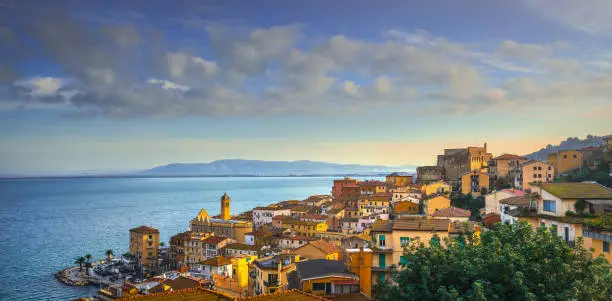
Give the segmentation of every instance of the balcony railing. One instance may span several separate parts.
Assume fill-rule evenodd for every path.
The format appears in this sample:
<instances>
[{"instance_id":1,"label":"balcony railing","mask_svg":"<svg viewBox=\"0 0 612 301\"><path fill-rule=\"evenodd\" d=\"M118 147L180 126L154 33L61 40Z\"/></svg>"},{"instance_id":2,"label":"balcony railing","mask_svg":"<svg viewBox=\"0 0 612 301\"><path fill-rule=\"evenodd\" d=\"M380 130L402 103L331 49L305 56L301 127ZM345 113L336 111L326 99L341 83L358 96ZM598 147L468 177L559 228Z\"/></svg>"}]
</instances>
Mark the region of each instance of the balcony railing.
<instances>
[{"instance_id":1,"label":"balcony railing","mask_svg":"<svg viewBox=\"0 0 612 301\"><path fill-rule=\"evenodd\" d=\"M583 230L583 236L599 240L610 242L612 242L612 230L602 230L592 227L585 227Z\"/></svg>"},{"instance_id":2,"label":"balcony railing","mask_svg":"<svg viewBox=\"0 0 612 301\"><path fill-rule=\"evenodd\" d=\"M274 280L270 281L264 281L264 285L267 287L278 287L279 285L279 284L278 280Z\"/></svg>"}]
</instances>

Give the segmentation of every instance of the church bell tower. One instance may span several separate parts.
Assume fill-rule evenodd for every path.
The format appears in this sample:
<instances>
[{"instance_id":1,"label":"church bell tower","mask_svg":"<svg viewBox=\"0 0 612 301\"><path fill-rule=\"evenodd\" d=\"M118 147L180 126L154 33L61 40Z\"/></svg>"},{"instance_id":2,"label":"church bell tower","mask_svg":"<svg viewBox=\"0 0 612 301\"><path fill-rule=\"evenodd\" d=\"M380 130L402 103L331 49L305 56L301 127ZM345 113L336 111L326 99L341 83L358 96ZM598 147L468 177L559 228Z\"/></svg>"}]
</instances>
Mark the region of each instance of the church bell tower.
<instances>
[{"instance_id":1,"label":"church bell tower","mask_svg":"<svg viewBox=\"0 0 612 301\"><path fill-rule=\"evenodd\" d=\"M221 202L221 219L224 220L229 220L230 218L230 197L226 194L228 193L224 193L220 200Z\"/></svg>"}]
</instances>

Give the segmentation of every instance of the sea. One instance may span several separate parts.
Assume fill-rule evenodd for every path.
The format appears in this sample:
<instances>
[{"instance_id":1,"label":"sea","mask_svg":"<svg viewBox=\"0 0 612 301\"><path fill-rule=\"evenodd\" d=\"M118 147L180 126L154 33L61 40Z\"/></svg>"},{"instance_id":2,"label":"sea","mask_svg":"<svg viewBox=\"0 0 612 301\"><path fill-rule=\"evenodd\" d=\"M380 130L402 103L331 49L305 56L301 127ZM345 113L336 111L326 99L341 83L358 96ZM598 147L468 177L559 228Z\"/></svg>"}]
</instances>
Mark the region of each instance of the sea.
<instances>
[{"instance_id":1,"label":"sea","mask_svg":"<svg viewBox=\"0 0 612 301\"><path fill-rule=\"evenodd\" d=\"M0 179L0 300L67 300L95 295L98 288L94 286L74 287L58 283L54 276L56 272L73 264L75 258L90 253L96 259L103 259L105 250L110 249L116 254L123 254L129 250L129 229L142 225L150 225L160 230L160 240L168 244L170 236L188 230L189 222L203 207L212 215L218 214L220 207L219 199L226 191L231 198L231 213L236 214L249 210L254 207L291 199L302 200L313 194L329 194L334 177L190 177L186 178L62 178L40 179Z\"/></svg>"}]
</instances>

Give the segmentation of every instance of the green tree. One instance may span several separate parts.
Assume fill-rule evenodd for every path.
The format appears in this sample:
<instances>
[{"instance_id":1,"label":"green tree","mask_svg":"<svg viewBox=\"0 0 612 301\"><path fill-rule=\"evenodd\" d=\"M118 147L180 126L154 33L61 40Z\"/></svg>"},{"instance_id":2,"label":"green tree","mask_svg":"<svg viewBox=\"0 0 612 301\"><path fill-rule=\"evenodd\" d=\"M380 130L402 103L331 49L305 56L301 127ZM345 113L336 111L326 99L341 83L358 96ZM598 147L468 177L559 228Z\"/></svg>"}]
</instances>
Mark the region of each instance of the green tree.
<instances>
[{"instance_id":1,"label":"green tree","mask_svg":"<svg viewBox=\"0 0 612 301\"><path fill-rule=\"evenodd\" d=\"M74 263L79 265L79 272L83 271L82 270L83 265L86 261L86 259L82 256L81 256L77 258L76 259Z\"/></svg>"},{"instance_id":2,"label":"green tree","mask_svg":"<svg viewBox=\"0 0 612 301\"><path fill-rule=\"evenodd\" d=\"M165 245L165 243L164 242L160 242L159 245L160 247L164 247Z\"/></svg>"},{"instance_id":3,"label":"green tree","mask_svg":"<svg viewBox=\"0 0 612 301\"><path fill-rule=\"evenodd\" d=\"M574 205L576 212L580 214L584 214L583 213L586 207L586 203L585 200L581 199L580 199L576 201Z\"/></svg>"},{"instance_id":4,"label":"green tree","mask_svg":"<svg viewBox=\"0 0 612 301\"><path fill-rule=\"evenodd\" d=\"M89 261L93 258L91 254L86 254L85 257L86 261L89 262L91 262Z\"/></svg>"},{"instance_id":5,"label":"green tree","mask_svg":"<svg viewBox=\"0 0 612 301\"><path fill-rule=\"evenodd\" d=\"M112 261L111 260L114 255L113 251L111 249L107 249L105 252L108 261Z\"/></svg>"},{"instance_id":6,"label":"green tree","mask_svg":"<svg viewBox=\"0 0 612 301\"><path fill-rule=\"evenodd\" d=\"M458 239L446 239L444 244L427 247L416 238L403 252L407 262L394 278L398 285L387 287L378 300L578 300L612 300L612 278L607 261L602 257L592 259L590 254L583 248L581 239L578 240L575 248L571 248L559 237L544 229L533 230L529 224L523 222L513 225L498 225L494 229L481 233L480 244L472 240L472 235L465 235Z\"/></svg>"}]
</instances>

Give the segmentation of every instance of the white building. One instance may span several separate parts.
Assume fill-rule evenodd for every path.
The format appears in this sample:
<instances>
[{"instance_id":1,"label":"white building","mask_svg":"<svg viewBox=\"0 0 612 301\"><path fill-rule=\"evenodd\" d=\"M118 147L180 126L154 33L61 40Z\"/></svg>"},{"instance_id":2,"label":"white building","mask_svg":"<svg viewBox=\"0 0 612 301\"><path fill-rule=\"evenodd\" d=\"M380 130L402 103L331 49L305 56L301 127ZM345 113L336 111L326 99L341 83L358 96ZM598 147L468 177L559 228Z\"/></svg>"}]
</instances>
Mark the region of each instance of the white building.
<instances>
[{"instance_id":1,"label":"white building","mask_svg":"<svg viewBox=\"0 0 612 301\"><path fill-rule=\"evenodd\" d=\"M250 232L245 234L245 243L248 245L254 246L255 244L255 237L254 232Z\"/></svg>"},{"instance_id":2,"label":"white building","mask_svg":"<svg viewBox=\"0 0 612 301\"><path fill-rule=\"evenodd\" d=\"M232 268L231 259L223 256L219 256L210 258L200 263L192 265L191 271L201 275L207 279L212 279L212 274L228 277L232 277Z\"/></svg>"},{"instance_id":3,"label":"white building","mask_svg":"<svg viewBox=\"0 0 612 301\"><path fill-rule=\"evenodd\" d=\"M503 189L501 190L497 190L485 195L485 214L492 213L501 215L500 208L500 201L507 198L521 196L525 193L519 190L507 189Z\"/></svg>"},{"instance_id":4,"label":"white building","mask_svg":"<svg viewBox=\"0 0 612 301\"><path fill-rule=\"evenodd\" d=\"M287 216L292 214L289 208L284 209L280 208L268 207L255 207L252 211L253 224L256 229L266 224L271 224L273 216L283 215Z\"/></svg>"}]
</instances>

